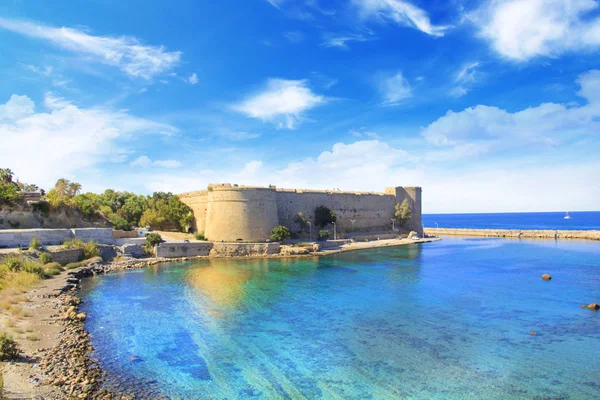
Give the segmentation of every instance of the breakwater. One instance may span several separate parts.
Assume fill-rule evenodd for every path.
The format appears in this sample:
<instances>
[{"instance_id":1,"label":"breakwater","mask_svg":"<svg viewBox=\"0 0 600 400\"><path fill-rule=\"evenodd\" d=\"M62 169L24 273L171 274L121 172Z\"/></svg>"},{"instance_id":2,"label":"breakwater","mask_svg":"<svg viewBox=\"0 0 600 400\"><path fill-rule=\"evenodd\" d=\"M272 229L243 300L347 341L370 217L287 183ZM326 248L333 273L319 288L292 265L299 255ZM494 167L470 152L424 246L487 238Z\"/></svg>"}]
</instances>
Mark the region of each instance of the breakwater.
<instances>
[{"instance_id":1,"label":"breakwater","mask_svg":"<svg viewBox=\"0 0 600 400\"><path fill-rule=\"evenodd\" d=\"M458 228L425 228L425 234L439 236L449 235L454 236L494 237L501 238L533 238L556 239L573 239L600 240L600 231L596 230L521 230L515 229L511 230L507 229L480 229Z\"/></svg>"}]
</instances>

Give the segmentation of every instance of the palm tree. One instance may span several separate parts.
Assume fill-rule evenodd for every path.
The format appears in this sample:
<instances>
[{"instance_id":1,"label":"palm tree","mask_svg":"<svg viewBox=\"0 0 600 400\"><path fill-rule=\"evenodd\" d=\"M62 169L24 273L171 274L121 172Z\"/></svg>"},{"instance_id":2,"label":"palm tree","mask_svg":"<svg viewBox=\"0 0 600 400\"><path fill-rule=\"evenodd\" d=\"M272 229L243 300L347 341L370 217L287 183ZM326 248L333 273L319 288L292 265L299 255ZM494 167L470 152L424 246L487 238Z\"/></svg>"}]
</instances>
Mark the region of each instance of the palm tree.
<instances>
[{"instance_id":1,"label":"palm tree","mask_svg":"<svg viewBox=\"0 0 600 400\"><path fill-rule=\"evenodd\" d=\"M56 191L59 197L64 197L68 194L69 184L70 186L70 181L64 178L60 178L56 183L54 188Z\"/></svg>"},{"instance_id":2,"label":"palm tree","mask_svg":"<svg viewBox=\"0 0 600 400\"><path fill-rule=\"evenodd\" d=\"M73 197L80 193L82 186L82 185L76 182L70 182L68 186L69 196L72 197Z\"/></svg>"},{"instance_id":3,"label":"palm tree","mask_svg":"<svg viewBox=\"0 0 600 400\"><path fill-rule=\"evenodd\" d=\"M12 183L12 178L14 174L10 168L0 168L0 181L2 181L4 183L8 184Z\"/></svg>"}]
</instances>

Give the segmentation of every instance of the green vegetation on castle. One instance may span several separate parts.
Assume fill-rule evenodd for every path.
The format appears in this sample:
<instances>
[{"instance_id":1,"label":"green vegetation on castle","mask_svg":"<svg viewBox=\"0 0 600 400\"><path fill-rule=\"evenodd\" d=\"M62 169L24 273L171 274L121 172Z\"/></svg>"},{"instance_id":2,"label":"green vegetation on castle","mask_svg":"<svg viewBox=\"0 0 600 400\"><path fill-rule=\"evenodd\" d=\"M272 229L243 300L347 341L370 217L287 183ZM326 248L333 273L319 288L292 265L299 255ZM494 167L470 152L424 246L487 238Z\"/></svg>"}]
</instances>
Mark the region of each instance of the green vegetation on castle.
<instances>
[{"instance_id":1,"label":"green vegetation on castle","mask_svg":"<svg viewBox=\"0 0 600 400\"><path fill-rule=\"evenodd\" d=\"M318 206L315 210L315 225L321 228L333 223L337 220L336 214L330 209L324 206Z\"/></svg>"},{"instance_id":2,"label":"green vegetation on castle","mask_svg":"<svg viewBox=\"0 0 600 400\"><path fill-rule=\"evenodd\" d=\"M394 217L399 221L399 225L402 226L411 219L412 214L410 202L405 198L402 203L397 203L395 206L395 210Z\"/></svg>"}]
</instances>

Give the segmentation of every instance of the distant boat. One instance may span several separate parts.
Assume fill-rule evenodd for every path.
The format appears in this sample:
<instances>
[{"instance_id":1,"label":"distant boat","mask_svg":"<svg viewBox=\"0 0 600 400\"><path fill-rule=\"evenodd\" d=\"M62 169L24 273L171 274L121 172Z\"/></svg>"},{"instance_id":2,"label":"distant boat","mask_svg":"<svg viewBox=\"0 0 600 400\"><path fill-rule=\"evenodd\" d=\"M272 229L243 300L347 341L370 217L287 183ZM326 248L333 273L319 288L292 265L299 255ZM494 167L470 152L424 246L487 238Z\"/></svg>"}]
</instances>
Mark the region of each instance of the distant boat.
<instances>
[{"instance_id":1,"label":"distant boat","mask_svg":"<svg viewBox=\"0 0 600 400\"><path fill-rule=\"evenodd\" d=\"M571 219L571 215L570 217L569 212L565 212L567 213L565 214L564 219L569 220Z\"/></svg>"}]
</instances>

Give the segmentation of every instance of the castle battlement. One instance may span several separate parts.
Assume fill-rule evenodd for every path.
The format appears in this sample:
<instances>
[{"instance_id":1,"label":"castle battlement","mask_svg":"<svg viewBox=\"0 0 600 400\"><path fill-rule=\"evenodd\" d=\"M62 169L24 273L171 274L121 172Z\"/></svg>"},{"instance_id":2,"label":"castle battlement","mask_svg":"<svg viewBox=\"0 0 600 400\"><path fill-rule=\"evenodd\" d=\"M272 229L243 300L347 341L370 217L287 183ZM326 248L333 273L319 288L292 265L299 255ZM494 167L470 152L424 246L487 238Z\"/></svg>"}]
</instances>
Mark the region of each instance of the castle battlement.
<instances>
[{"instance_id":1,"label":"castle battlement","mask_svg":"<svg viewBox=\"0 0 600 400\"><path fill-rule=\"evenodd\" d=\"M319 206L326 206L336 213L338 230L342 232L359 231L385 231L391 229L396 204L409 198L412 208L412 218L402 228L422 233L421 214L421 187L389 187L383 192L363 192L334 190L280 189L272 185L267 187L234 185L227 183L209 184L208 189L179 194L180 199L193 210L195 219L195 229L200 232L204 232L207 239L215 241L258 241L268 239L273 228L280 224L301 236L307 234L299 219L299 214L308 221L314 221L314 210ZM317 227L313 227L315 235Z\"/></svg>"}]
</instances>

